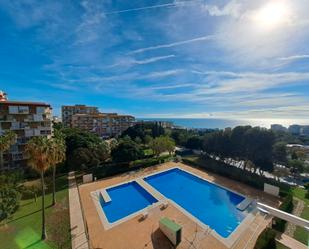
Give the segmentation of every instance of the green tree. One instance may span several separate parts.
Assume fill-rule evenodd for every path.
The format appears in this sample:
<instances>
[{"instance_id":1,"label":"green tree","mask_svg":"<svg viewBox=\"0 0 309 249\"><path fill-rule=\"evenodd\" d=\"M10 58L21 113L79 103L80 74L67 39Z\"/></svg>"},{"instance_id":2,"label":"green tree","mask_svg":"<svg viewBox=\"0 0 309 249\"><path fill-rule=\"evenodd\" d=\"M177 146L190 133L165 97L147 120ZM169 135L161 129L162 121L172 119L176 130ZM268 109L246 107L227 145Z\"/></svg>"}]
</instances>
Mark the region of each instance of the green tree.
<instances>
[{"instance_id":1,"label":"green tree","mask_svg":"<svg viewBox=\"0 0 309 249\"><path fill-rule=\"evenodd\" d=\"M133 161L139 159L141 159L144 155L143 151L140 147L140 146L130 139L129 140L125 139L127 140L122 140L117 147L113 149L111 154L114 161L117 162L128 162Z\"/></svg>"},{"instance_id":2,"label":"green tree","mask_svg":"<svg viewBox=\"0 0 309 249\"><path fill-rule=\"evenodd\" d=\"M8 218L10 218L13 213L18 209L21 195L19 191L15 188L11 188L13 187L7 184L6 184L0 186L0 222L4 220L5 223Z\"/></svg>"},{"instance_id":3,"label":"green tree","mask_svg":"<svg viewBox=\"0 0 309 249\"><path fill-rule=\"evenodd\" d=\"M139 137L137 137L134 139L135 143L140 144L142 143L142 139Z\"/></svg>"},{"instance_id":4,"label":"green tree","mask_svg":"<svg viewBox=\"0 0 309 249\"><path fill-rule=\"evenodd\" d=\"M304 162L300 160L295 159L293 160L294 159L290 160L289 159L288 166L290 169L291 173L295 174L296 175L302 173L304 170Z\"/></svg>"},{"instance_id":5,"label":"green tree","mask_svg":"<svg viewBox=\"0 0 309 249\"><path fill-rule=\"evenodd\" d=\"M56 201L55 196L56 186L56 166L64 161L66 157L66 147L64 137L62 133L56 130L55 129L54 137L50 139L50 146L51 148L49 158L50 162L49 162L53 170L53 190L52 201L52 205L55 205Z\"/></svg>"},{"instance_id":6,"label":"green tree","mask_svg":"<svg viewBox=\"0 0 309 249\"><path fill-rule=\"evenodd\" d=\"M282 142L278 142L274 144L273 147L272 151L273 157L274 162L281 164L286 164L287 162L287 156L286 143Z\"/></svg>"},{"instance_id":7,"label":"green tree","mask_svg":"<svg viewBox=\"0 0 309 249\"><path fill-rule=\"evenodd\" d=\"M16 143L17 136L14 132L10 131L9 131L4 132L0 137L0 169L2 172L4 164L4 160L3 156L5 151L9 150L10 147Z\"/></svg>"},{"instance_id":8,"label":"green tree","mask_svg":"<svg viewBox=\"0 0 309 249\"><path fill-rule=\"evenodd\" d=\"M99 163L104 162L108 159L110 158L111 151L110 146L106 141L101 141L101 142L96 144L92 144L89 146L92 151L93 157L94 158L98 159Z\"/></svg>"},{"instance_id":9,"label":"green tree","mask_svg":"<svg viewBox=\"0 0 309 249\"><path fill-rule=\"evenodd\" d=\"M165 136L161 136L152 140L151 144L150 142L150 147L153 151L156 156L158 156L162 153L166 151L167 151L171 154L174 150L175 146L175 142L170 138Z\"/></svg>"},{"instance_id":10,"label":"green tree","mask_svg":"<svg viewBox=\"0 0 309 249\"><path fill-rule=\"evenodd\" d=\"M201 136L196 136L198 135L194 136L193 136L188 139L186 143L186 147L190 149L195 149L197 150L202 148L203 140Z\"/></svg>"},{"instance_id":11,"label":"green tree","mask_svg":"<svg viewBox=\"0 0 309 249\"><path fill-rule=\"evenodd\" d=\"M145 144L148 145L150 144L153 138L149 135L146 135L144 141Z\"/></svg>"},{"instance_id":12,"label":"green tree","mask_svg":"<svg viewBox=\"0 0 309 249\"><path fill-rule=\"evenodd\" d=\"M69 155L67 159L67 163L70 169L85 169L93 165L92 162L93 162L93 158L91 149L82 147L76 149Z\"/></svg>"},{"instance_id":13,"label":"green tree","mask_svg":"<svg viewBox=\"0 0 309 249\"><path fill-rule=\"evenodd\" d=\"M51 140L44 136L40 136L38 137L34 137L27 143L26 148L26 152L29 157L28 161L28 165L33 169L39 173L41 177L42 204L42 232L41 239L44 240L46 239L46 235L45 214L45 193L44 174L46 170L50 168L50 159L52 152L52 145Z\"/></svg>"}]
</instances>

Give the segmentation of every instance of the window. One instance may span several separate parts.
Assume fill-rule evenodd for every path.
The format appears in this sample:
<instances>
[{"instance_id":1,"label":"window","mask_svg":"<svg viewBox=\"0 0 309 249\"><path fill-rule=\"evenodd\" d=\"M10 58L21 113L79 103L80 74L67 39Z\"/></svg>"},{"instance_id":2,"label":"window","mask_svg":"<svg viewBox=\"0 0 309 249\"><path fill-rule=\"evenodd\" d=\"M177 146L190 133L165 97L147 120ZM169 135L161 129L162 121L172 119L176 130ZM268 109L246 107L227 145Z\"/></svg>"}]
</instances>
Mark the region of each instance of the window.
<instances>
[{"instance_id":1,"label":"window","mask_svg":"<svg viewBox=\"0 0 309 249\"><path fill-rule=\"evenodd\" d=\"M29 107L27 106L19 106L18 109L18 113L22 113L21 114L25 113L25 114L29 113Z\"/></svg>"},{"instance_id":2,"label":"window","mask_svg":"<svg viewBox=\"0 0 309 249\"><path fill-rule=\"evenodd\" d=\"M36 107L36 113L39 114L44 114L45 112L45 107Z\"/></svg>"},{"instance_id":3,"label":"window","mask_svg":"<svg viewBox=\"0 0 309 249\"><path fill-rule=\"evenodd\" d=\"M9 113L12 114L17 114L18 112L18 106L9 106Z\"/></svg>"}]
</instances>

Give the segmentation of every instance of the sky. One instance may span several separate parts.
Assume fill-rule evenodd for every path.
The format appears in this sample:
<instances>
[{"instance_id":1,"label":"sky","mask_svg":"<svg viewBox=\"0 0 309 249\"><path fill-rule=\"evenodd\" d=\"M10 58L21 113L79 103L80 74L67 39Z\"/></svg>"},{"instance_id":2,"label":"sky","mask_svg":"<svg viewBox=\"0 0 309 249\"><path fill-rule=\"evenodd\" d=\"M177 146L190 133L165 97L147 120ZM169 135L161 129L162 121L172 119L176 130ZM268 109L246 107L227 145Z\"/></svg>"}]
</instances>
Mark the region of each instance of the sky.
<instances>
[{"instance_id":1,"label":"sky","mask_svg":"<svg viewBox=\"0 0 309 249\"><path fill-rule=\"evenodd\" d=\"M0 89L8 93L9 99L14 100L42 101L52 104L55 114L59 116L61 105L82 104L97 106L104 112L116 112L143 117L230 118L245 119L309 119L309 0L189 0L185 1L149 0L80 0L0 0Z\"/></svg>"}]
</instances>

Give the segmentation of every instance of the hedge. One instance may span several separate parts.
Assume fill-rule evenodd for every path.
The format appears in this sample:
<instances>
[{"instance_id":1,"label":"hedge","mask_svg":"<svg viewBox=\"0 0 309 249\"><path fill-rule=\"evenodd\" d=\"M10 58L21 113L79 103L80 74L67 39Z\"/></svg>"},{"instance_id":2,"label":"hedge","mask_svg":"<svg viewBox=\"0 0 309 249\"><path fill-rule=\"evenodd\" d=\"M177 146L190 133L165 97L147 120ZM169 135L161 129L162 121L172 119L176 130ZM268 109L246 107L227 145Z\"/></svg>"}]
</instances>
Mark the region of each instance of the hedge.
<instances>
[{"instance_id":1,"label":"hedge","mask_svg":"<svg viewBox=\"0 0 309 249\"><path fill-rule=\"evenodd\" d=\"M258 175L242 169L231 166L223 162L218 161L206 156L204 156L199 158L195 161L185 158L182 159L183 162L192 166L198 167L222 176L244 183L258 189L264 190L264 183L266 183L280 187L280 195L285 196L289 193L290 189L289 185L275 181L274 179L270 179L263 176Z\"/></svg>"},{"instance_id":2,"label":"hedge","mask_svg":"<svg viewBox=\"0 0 309 249\"><path fill-rule=\"evenodd\" d=\"M293 204L293 196L291 192L290 191L288 195L284 197L283 201L280 206L279 209L286 212L291 213L293 210L294 205ZM280 219L276 217L273 220L273 225L272 227L276 230L280 232L284 232L285 231L285 227L287 222L284 220Z\"/></svg>"},{"instance_id":3,"label":"hedge","mask_svg":"<svg viewBox=\"0 0 309 249\"><path fill-rule=\"evenodd\" d=\"M83 174L88 174L92 173L94 177L98 179L105 178L103 177L108 177L127 172L134 170L139 170L137 169L149 167L157 164L162 163L170 159L171 158L168 154L163 156L150 158L148 159L143 159L130 162L116 163L109 163L97 166L83 171Z\"/></svg>"},{"instance_id":4,"label":"hedge","mask_svg":"<svg viewBox=\"0 0 309 249\"><path fill-rule=\"evenodd\" d=\"M259 236L255 245L254 249L275 249L276 247L276 242L275 238L276 236L276 232L273 230L269 228L266 228Z\"/></svg>"}]
</instances>

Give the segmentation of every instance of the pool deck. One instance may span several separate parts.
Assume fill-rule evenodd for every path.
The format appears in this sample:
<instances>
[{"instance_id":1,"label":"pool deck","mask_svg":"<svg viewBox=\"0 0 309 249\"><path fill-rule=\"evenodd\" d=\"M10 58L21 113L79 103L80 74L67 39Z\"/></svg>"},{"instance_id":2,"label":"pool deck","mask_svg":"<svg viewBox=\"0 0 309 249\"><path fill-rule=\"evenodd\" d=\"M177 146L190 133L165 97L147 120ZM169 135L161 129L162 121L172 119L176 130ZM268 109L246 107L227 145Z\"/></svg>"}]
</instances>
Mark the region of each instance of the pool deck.
<instances>
[{"instance_id":1,"label":"pool deck","mask_svg":"<svg viewBox=\"0 0 309 249\"><path fill-rule=\"evenodd\" d=\"M196 248L203 249L209 248L214 249L235 248L240 249L249 248L253 248L256 240L259 234L270 222L271 218L258 213L245 223L247 229L238 229L232 235L237 237L232 246L228 246L219 239L208 229L202 226L196 222L177 207L173 203L169 203L168 207L162 210L157 206L151 209L147 218L142 221L141 214L108 229L104 228L96 207L92 198L91 192L124 182L137 179L150 174L176 167L186 170L207 180L230 189L241 194L277 208L279 204L279 199L240 183L214 174L208 173L199 169L180 163L167 163L115 176L91 183L80 185L79 190L90 241L90 245L94 248L111 249L140 249L144 248L157 249L165 249L173 248L167 238L163 235L159 229L159 219L166 216L182 226L182 241L176 248Z\"/></svg>"}]
</instances>

